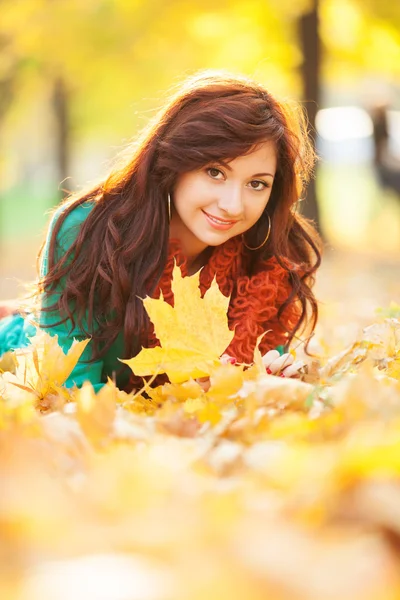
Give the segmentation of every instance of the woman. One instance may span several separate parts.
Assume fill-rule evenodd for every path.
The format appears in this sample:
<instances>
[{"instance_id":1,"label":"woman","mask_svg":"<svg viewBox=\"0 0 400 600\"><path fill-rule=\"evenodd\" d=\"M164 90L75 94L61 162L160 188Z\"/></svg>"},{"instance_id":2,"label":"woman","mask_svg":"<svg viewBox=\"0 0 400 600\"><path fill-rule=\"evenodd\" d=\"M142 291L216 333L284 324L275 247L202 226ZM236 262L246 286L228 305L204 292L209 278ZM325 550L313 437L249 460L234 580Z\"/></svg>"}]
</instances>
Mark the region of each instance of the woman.
<instances>
[{"instance_id":1,"label":"woman","mask_svg":"<svg viewBox=\"0 0 400 600\"><path fill-rule=\"evenodd\" d=\"M158 344L140 299L148 295L158 296L161 289L166 300L172 302L171 275L175 260L185 275L200 270L200 287L203 294L215 276L222 292L231 296L227 320L236 334L226 353L239 362L251 363L257 336L267 331L260 345L268 371L274 373L284 367L288 375L297 372L290 354L278 358L282 345L286 349L304 325L312 332L317 320L317 305L311 289L315 272L320 263L319 240L315 231L295 210L315 162L301 111L293 111L279 102L261 85L243 78L207 73L189 79L149 126L127 163L114 170L106 180L83 194L68 199L54 214L41 255L41 275L36 292L41 299L39 322L41 327L58 336L59 344L67 351L73 339L92 338L66 386L80 385L88 378L97 390L113 375L119 387L129 390L138 384L118 358L132 358L142 347ZM0 331L0 352L27 344L33 327L19 316L3 321Z\"/></svg>"}]
</instances>

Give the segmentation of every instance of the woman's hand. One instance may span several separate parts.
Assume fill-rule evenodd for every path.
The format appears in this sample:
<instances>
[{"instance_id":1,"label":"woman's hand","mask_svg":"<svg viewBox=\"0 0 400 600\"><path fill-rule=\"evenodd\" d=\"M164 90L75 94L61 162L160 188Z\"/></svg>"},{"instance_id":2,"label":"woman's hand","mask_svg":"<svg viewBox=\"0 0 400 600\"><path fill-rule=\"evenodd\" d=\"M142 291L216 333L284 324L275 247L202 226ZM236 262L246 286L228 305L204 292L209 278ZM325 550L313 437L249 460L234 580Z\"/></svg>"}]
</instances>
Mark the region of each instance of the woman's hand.
<instances>
[{"instance_id":1,"label":"woman's hand","mask_svg":"<svg viewBox=\"0 0 400 600\"><path fill-rule=\"evenodd\" d=\"M294 378L300 376L300 370L304 365L303 361L295 361L293 355L290 353L279 354L278 350L271 350L262 357L262 361L268 374L277 375L283 377L290 377Z\"/></svg>"},{"instance_id":2,"label":"woman's hand","mask_svg":"<svg viewBox=\"0 0 400 600\"><path fill-rule=\"evenodd\" d=\"M300 376L300 369L304 366L304 362L300 360L296 361L291 353L285 353L281 355L277 350L271 350L262 357L262 361L268 374L274 375L282 377L295 378ZM210 381L209 377L195 379L197 382L206 393L210 387ZM236 359L227 354L223 354L220 358L221 364L236 364Z\"/></svg>"},{"instance_id":3,"label":"woman's hand","mask_svg":"<svg viewBox=\"0 0 400 600\"><path fill-rule=\"evenodd\" d=\"M262 357L262 361L268 374L284 377L300 377L300 368L304 367L304 362L300 360L296 361L291 353L286 353L282 355L276 350L271 350ZM236 364L236 359L226 354L223 354L220 359L222 364Z\"/></svg>"}]
</instances>

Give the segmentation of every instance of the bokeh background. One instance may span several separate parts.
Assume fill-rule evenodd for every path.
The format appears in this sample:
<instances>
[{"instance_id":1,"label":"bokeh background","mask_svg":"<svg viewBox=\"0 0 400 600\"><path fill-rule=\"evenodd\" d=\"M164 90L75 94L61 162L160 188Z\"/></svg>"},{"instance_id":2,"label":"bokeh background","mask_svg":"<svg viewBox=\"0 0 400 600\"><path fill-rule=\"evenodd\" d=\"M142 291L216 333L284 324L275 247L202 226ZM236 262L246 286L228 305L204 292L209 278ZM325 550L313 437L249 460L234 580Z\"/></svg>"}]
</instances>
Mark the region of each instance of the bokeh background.
<instances>
[{"instance_id":1,"label":"bokeh background","mask_svg":"<svg viewBox=\"0 0 400 600\"><path fill-rule=\"evenodd\" d=\"M290 402L284 415L286 396L256 419L253 405L235 432L196 436L165 411L158 424L142 415L122 413L116 420L105 398L82 395L78 409L51 412L57 397L49 395L49 415L39 415L28 400L0 404L0 597L9 600L137 600L303 599L399 600L399 387L362 369L341 386L339 363L331 360L332 380L337 367L336 410L320 420ZM360 337L360 329L376 319L376 309L400 299L400 8L399 0L218 0L0 0L0 301L11 301L24 292L24 284L35 278L35 261L51 211L68 193L106 176L113 164L181 80L202 68L224 69L253 76L280 97L301 100L308 111L321 161L303 209L318 222L326 243L325 259L316 283L321 315L315 340L322 358L329 358ZM387 359L392 338L386 324L381 330ZM392 344L391 359L398 356L398 347ZM102 439L98 449L91 443L98 435Z\"/></svg>"},{"instance_id":2,"label":"bokeh background","mask_svg":"<svg viewBox=\"0 0 400 600\"><path fill-rule=\"evenodd\" d=\"M280 97L302 100L316 129L316 143L321 159L314 184L304 205L306 212L318 220L327 244L329 260L335 256L341 265L353 264L353 274L364 268L381 271L388 267L391 279L397 271L400 241L400 4L389 0L280 0L230 0L191 2L179 0L1 0L0 5L0 269L1 299L12 299L23 292L22 284L35 278L35 258L48 222L48 211L60 201L67 190L76 190L108 174L115 157L133 140L181 79L202 68L224 69L253 76ZM372 117L379 112L387 119L379 138L380 149L377 155Z\"/></svg>"}]
</instances>

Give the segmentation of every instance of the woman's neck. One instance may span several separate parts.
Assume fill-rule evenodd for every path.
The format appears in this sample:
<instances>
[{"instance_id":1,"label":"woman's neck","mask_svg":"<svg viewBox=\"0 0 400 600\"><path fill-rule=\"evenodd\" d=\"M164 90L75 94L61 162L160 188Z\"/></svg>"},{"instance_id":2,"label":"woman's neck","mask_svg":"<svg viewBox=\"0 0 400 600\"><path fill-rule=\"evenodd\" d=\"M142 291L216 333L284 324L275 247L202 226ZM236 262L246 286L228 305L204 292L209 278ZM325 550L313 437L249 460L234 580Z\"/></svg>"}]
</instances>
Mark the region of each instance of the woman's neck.
<instances>
[{"instance_id":1,"label":"woman's neck","mask_svg":"<svg viewBox=\"0 0 400 600\"><path fill-rule=\"evenodd\" d=\"M213 251L213 247L207 246L203 251L191 260L187 258L187 265L188 275L192 275L198 271L204 266L206 265Z\"/></svg>"},{"instance_id":2,"label":"woman's neck","mask_svg":"<svg viewBox=\"0 0 400 600\"><path fill-rule=\"evenodd\" d=\"M189 275L194 273L206 264L212 249L196 238L191 231L184 226L181 221L176 220L173 218L170 224L170 239L174 239L178 241L182 252L186 259Z\"/></svg>"}]
</instances>

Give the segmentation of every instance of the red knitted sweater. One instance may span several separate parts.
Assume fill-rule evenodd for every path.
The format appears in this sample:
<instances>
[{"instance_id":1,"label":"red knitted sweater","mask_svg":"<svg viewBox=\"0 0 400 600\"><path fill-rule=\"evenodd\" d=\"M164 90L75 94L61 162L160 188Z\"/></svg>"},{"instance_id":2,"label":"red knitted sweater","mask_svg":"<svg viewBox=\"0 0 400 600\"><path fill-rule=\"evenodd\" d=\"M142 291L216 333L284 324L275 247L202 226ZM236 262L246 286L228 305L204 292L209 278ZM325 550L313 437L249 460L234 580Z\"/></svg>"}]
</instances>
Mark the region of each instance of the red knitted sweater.
<instances>
[{"instance_id":1,"label":"red knitted sweater","mask_svg":"<svg viewBox=\"0 0 400 600\"><path fill-rule=\"evenodd\" d=\"M287 270L280 266L275 258L259 261L251 277L246 275L250 252L244 248L241 238L236 237L215 248L207 263L200 272L200 289L202 297L215 277L223 295L231 296L228 312L228 322L230 329L235 330L235 335L226 352L240 362L251 363L257 338L264 332L269 331L263 338L259 348L263 353L287 342L287 329L291 329L299 318L299 309L297 303L293 302L286 308L281 316L281 325L277 318L278 309L287 299L291 291ZM187 261L181 250L178 240L170 240L168 260L162 277L152 296L158 298L161 290L166 301L173 306L173 294L171 288L172 273L175 261L181 269L183 277L188 274ZM145 346L152 347L159 344L152 327Z\"/></svg>"}]
</instances>

